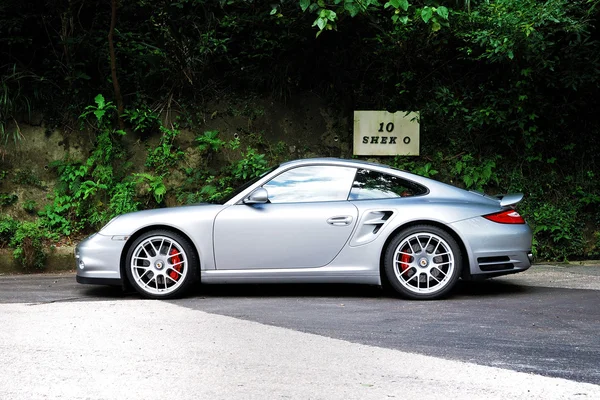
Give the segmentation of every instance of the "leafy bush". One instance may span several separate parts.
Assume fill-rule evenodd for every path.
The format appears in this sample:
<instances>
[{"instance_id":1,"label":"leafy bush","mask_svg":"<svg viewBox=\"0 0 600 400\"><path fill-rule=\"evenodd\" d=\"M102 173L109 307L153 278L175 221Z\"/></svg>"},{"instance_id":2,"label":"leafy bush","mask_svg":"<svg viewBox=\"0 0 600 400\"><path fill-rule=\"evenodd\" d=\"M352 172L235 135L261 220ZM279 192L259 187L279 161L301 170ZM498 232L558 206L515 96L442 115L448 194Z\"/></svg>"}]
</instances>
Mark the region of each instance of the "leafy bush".
<instances>
[{"instance_id":1,"label":"leafy bush","mask_svg":"<svg viewBox=\"0 0 600 400\"><path fill-rule=\"evenodd\" d=\"M115 184L116 185L110 191L111 198L110 198L108 210L108 217L112 218L121 214L137 211L139 210L140 204L136 197L136 192L137 182L135 181L126 180Z\"/></svg>"},{"instance_id":2,"label":"leafy bush","mask_svg":"<svg viewBox=\"0 0 600 400\"><path fill-rule=\"evenodd\" d=\"M180 133L178 129L174 128L170 129L160 126L160 131L162 135L158 146L148 152L147 160L145 165L155 170L158 175L165 175L171 167L176 167L184 155L184 153L178 148L174 146L174 140Z\"/></svg>"},{"instance_id":3,"label":"leafy bush","mask_svg":"<svg viewBox=\"0 0 600 400\"><path fill-rule=\"evenodd\" d=\"M495 161L496 157L492 159L485 159L478 163L476 159L471 154L467 154L454 164L452 171L458 179L462 181L467 189L473 189L479 191L483 191L483 188L492 182L497 184L499 180L495 172L496 163Z\"/></svg>"},{"instance_id":4,"label":"leafy bush","mask_svg":"<svg viewBox=\"0 0 600 400\"><path fill-rule=\"evenodd\" d=\"M35 187L41 187L42 185L40 179L31 171L23 170L19 170L15 172L12 182L18 184L23 185L27 185Z\"/></svg>"},{"instance_id":5,"label":"leafy bush","mask_svg":"<svg viewBox=\"0 0 600 400\"><path fill-rule=\"evenodd\" d=\"M36 201L29 199L24 201L22 206L25 211L30 214L32 214L36 212L38 206L37 205Z\"/></svg>"},{"instance_id":6,"label":"leafy bush","mask_svg":"<svg viewBox=\"0 0 600 400\"><path fill-rule=\"evenodd\" d=\"M159 117L163 112L188 113L206 123L207 102L222 104L236 120L247 119L241 130L250 134L255 120L277 123L277 118L264 118L261 103L239 106L239 96L289 102L298 113L304 110L304 92L319 97L337 113L355 109L421 110L421 157L402 163L410 171L478 190L517 190L525 192L531 221L540 220L538 235L540 249L571 233L573 228L553 229L545 214L567 208L568 221L590 219L600 203L597 174L600 150L599 97L600 46L598 1L581 0L510 0L449 2L429 1L283 1L271 3L235 0L209 2L156 0L119 3L115 39L118 75L128 109L123 116L134 131L152 134L159 132ZM64 160L54 167L62 181L44 215L50 226L64 234L97 226L117 212L137 209L140 204L158 203L171 189L168 176L178 169L186 181L175 189L178 199L184 202L216 198L241 180L254 176L270 163L286 156L285 147L248 142L248 135L229 143L217 137L218 120L211 115L211 128L198 141L202 158L198 165L186 164L175 143L175 131L165 133L156 149L148 149L148 171L131 171L117 160L125 158L119 138L125 133L115 129L115 105L98 95L94 105L86 107L80 121L95 134L95 149L86 160ZM106 35L111 9L101 2L57 2L53 3L6 0L4 8L12 12L0 15L0 58L9 62L0 68L0 151L8 141L19 142L20 133L14 122L34 109L44 112L46 126L68 125L95 94L113 91ZM241 160L221 168L208 161L238 160L237 148L242 148ZM582 247L570 247L571 256L582 257ZM317 134L306 127L294 139ZM313 148L303 151L325 155L329 150ZM539 250L542 255L562 258L562 254ZM0 202L9 203L15 200L8 193ZM153 178L132 176L132 172L146 173ZM563 205L564 198L578 205ZM73 29L63 29L67 20Z\"/></svg>"},{"instance_id":7,"label":"leafy bush","mask_svg":"<svg viewBox=\"0 0 600 400\"><path fill-rule=\"evenodd\" d=\"M15 194L4 193L0 193L0 207L5 206L9 206L17 202L18 198L19 197Z\"/></svg>"},{"instance_id":8,"label":"leafy bush","mask_svg":"<svg viewBox=\"0 0 600 400\"><path fill-rule=\"evenodd\" d=\"M47 255L44 249L43 240L47 238L46 231L39 219L34 222L20 222L9 245L15 249L13 253L15 258L25 271L39 270L43 270L44 268Z\"/></svg>"},{"instance_id":9,"label":"leafy bush","mask_svg":"<svg viewBox=\"0 0 600 400\"><path fill-rule=\"evenodd\" d=\"M598 257L600 254L600 231L595 231L594 234L594 241L590 254L594 257Z\"/></svg>"},{"instance_id":10,"label":"leafy bush","mask_svg":"<svg viewBox=\"0 0 600 400\"><path fill-rule=\"evenodd\" d=\"M234 178L240 180L248 180L258 176L268 169L269 165L264 154L256 153L258 152L254 149L250 147L242 155L242 159L240 160L232 166L232 173Z\"/></svg>"},{"instance_id":11,"label":"leafy bush","mask_svg":"<svg viewBox=\"0 0 600 400\"><path fill-rule=\"evenodd\" d=\"M161 204L166 193L167 189L164 183L164 176L161 175L157 176L151 174L145 173L138 173L133 175L137 178L137 183L147 184L147 192L151 194L154 198L157 204Z\"/></svg>"},{"instance_id":12,"label":"leafy bush","mask_svg":"<svg viewBox=\"0 0 600 400\"><path fill-rule=\"evenodd\" d=\"M147 133L152 131L160 125L159 116L151 110L147 108L136 108L131 110L127 109L124 112L124 118L131 124L134 131L138 131L143 133Z\"/></svg>"},{"instance_id":13,"label":"leafy bush","mask_svg":"<svg viewBox=\"0 0 600 400\"><path fill-rule=\"evenodd\" d=\"M395 168L403 170L422 176L429 178L433 177L440 172L434 168L432 162L421 163L413 161L406 161L406 157L396 156L394 160L390 165Z\"/></svg>"},{"instance_id":14,"label":"leafy bush","mask_svg":"<svg viewBox=\"0 0 600 400\"><path fill-rule=\"evenodd\" d=\"M95 128L97 133L95 146L92 152L85 162L66 160L55 162L50 165L57 170L59 183L54 192L52 204L46 206L40 214L50 228L64 235L68 235L88 227L98 228L109 220L118 212L124 209L136 208L135 203L128 207L121 202L131 193L130 186L119 185L126 175L127 164L116 161L125 157L125 153L119 139L126 132L112 128L111 115L116 110L112 102L106 102L102 94L95 97L95 105L88 106L79 118L83 125L87 123Z\"/></svg>"},{"instance_id":15,"label":"leafy bush","mask_svg":"<svg viewBox=\"0 0 600 400\"><path fill-rule=\"evenodd\" d=\"M211 131L206 131L200 136L196 137L195 141L198 143L198 148L201 152L205 153L210 152L217 152L221 150L227 143L219 138L219 131L215 130Z\"/></svg>"},{"instance_id":16,"label":"leafy bush","mask_svg":"<svg viewBox=\"0 0 600 400\"><path fill-rule=\"evenodd\" d=\"M543 260L567 260L572 254L579 254L583 255L584 250L583 231L583 227L578 217L578 211L576 203L565 203L553 204L545 202L541 202L533 204L526 204L523 208L523 213L532 228L534 236L533 250L536 257Z\"/></svg>"},{"instance_id":17,"label":"leafy bush","mask_svg":"<svg viewBox=\"0 0 600 400\"><path fill-rule=\"evenodd\" d=\"M13 238L18 227L18 223L19 222L8 216L3 215L0 219L0 247L4 247L10 244L10 243Z\"/></svg>"},{"instance_id":18,"label":"leafy bush","mask_svg":"<svg viewBox=\"0 0 600 400\"><path fill-rule=\"evenodd\" d=\"M17 64L0 66L0 154L4 155L6 145L11 142L16 145L21 142L23 136L20 129L17 119L20 113L31 113L32 100L26 93L24 89L36 77L22 71L17 68ZM8 125L12 123L13 126Z\"/></svg>"}]
</instances>

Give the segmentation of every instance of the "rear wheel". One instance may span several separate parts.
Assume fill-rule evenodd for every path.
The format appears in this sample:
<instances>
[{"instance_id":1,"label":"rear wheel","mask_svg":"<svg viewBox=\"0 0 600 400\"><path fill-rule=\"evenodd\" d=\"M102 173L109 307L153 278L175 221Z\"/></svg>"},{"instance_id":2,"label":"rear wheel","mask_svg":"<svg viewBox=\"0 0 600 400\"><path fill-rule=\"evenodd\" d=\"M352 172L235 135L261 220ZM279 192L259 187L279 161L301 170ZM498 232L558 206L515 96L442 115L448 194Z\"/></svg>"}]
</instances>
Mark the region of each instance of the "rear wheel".
<instances>
[{"instance_id":1,"label":"rear wheel","mask_svg":"<svg viewBox=\"0 0 600 400\"><path fill-rule=\"evenodd\" d=\"M136 239L129 249L127 257L127 265L126 272L130 283L144 298L167 299L181 296L195 280L198 262L197 258L192 246L186 238L174 232L162 230L157 230L148 232Z\"/></svg>"},{"instance_id":2,"label":"rear wheel","mask_svg":"<svg viewBox=\"0 0 600 400\"><path fill-rule=\"evenodd\" d=\"M455 285L459 277L462 264L462 257L460 249L455 239L445 231L434 226L426 225L420 225L404 229L394 237L386 250L384 260L384 269L389 282L396 292L407 298L416 299L438 299L449 293Z\"/></svg>"}]
</instances>

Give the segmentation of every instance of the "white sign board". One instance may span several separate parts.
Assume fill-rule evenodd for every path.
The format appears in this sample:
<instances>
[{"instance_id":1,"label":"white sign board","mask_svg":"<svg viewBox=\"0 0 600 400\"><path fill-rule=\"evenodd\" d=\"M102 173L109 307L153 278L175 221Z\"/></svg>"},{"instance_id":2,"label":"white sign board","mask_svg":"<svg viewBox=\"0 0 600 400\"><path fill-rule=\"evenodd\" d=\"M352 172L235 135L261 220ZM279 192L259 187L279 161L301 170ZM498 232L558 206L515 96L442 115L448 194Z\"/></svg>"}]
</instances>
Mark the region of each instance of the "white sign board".
<instances>
[{"instance_id":1,"label":"white sign board","mask_svg":"<svg viewBox=\"0 0 600 400\"><path fill-rule=\"evenodd\" d=\"M354 155L394 156L397 155L411 155L415 156L419 155L419 113L400 111L394 113L390 113L386 111L354 111Z\"/></svg>"}]
</instances>

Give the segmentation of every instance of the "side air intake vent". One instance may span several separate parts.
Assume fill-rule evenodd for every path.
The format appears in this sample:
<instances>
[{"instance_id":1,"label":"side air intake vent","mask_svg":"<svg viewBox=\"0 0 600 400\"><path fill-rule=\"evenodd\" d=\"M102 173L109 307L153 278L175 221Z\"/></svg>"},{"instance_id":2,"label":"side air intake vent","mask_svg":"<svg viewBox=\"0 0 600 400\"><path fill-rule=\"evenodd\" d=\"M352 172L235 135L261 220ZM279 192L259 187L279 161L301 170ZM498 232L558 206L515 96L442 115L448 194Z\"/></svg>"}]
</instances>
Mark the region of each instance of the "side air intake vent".
<instances>
[{"instance_id":1,"label":"side air intake vent","mask_svg":"<svg viewBox=\"0 0 600 400\"><path fill-rule=\"evenodd\" d=\"M361 245L373 241L384 226L390 219L394 213L392 210L373 210L365 212L359 223L357 230L351 242L352 246Z\"/></svg>"},{"instance_id":2,"label":"side air intake vent","mask_svg":"<svg viewBox=\"0 0 600 400\"><path fill-rule=\"evenodd\" d=\"M478 260L479 268L483 271L494 271L505 270L514 268L514 264L510 263L510 258L507 256L498 256L494 257L479 257Z\"/></svg>"}]
</instances>

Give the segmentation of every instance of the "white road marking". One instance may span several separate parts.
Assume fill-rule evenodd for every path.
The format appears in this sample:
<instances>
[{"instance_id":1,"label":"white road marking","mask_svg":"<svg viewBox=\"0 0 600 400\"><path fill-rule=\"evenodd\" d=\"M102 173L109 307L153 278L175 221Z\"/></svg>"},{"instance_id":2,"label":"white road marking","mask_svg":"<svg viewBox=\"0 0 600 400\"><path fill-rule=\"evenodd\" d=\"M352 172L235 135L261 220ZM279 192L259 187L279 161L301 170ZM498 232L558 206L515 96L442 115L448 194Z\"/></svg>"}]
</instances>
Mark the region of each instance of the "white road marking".
<instances>
[{"instance_id":1,"label":"white road marking","mask_svg":"<svg viewBox=\"0 0 600 400\"><path fill-rule=\"evenodd\" d=\"M124 301L56 303L39 305L0 304L0 364L4 367L0 375L0 399L91 399L374 399L593 399L600 399L600 386L425 356L353 343L198 311L159 301L125 300Z\"/></svg>"}]
</instances>

